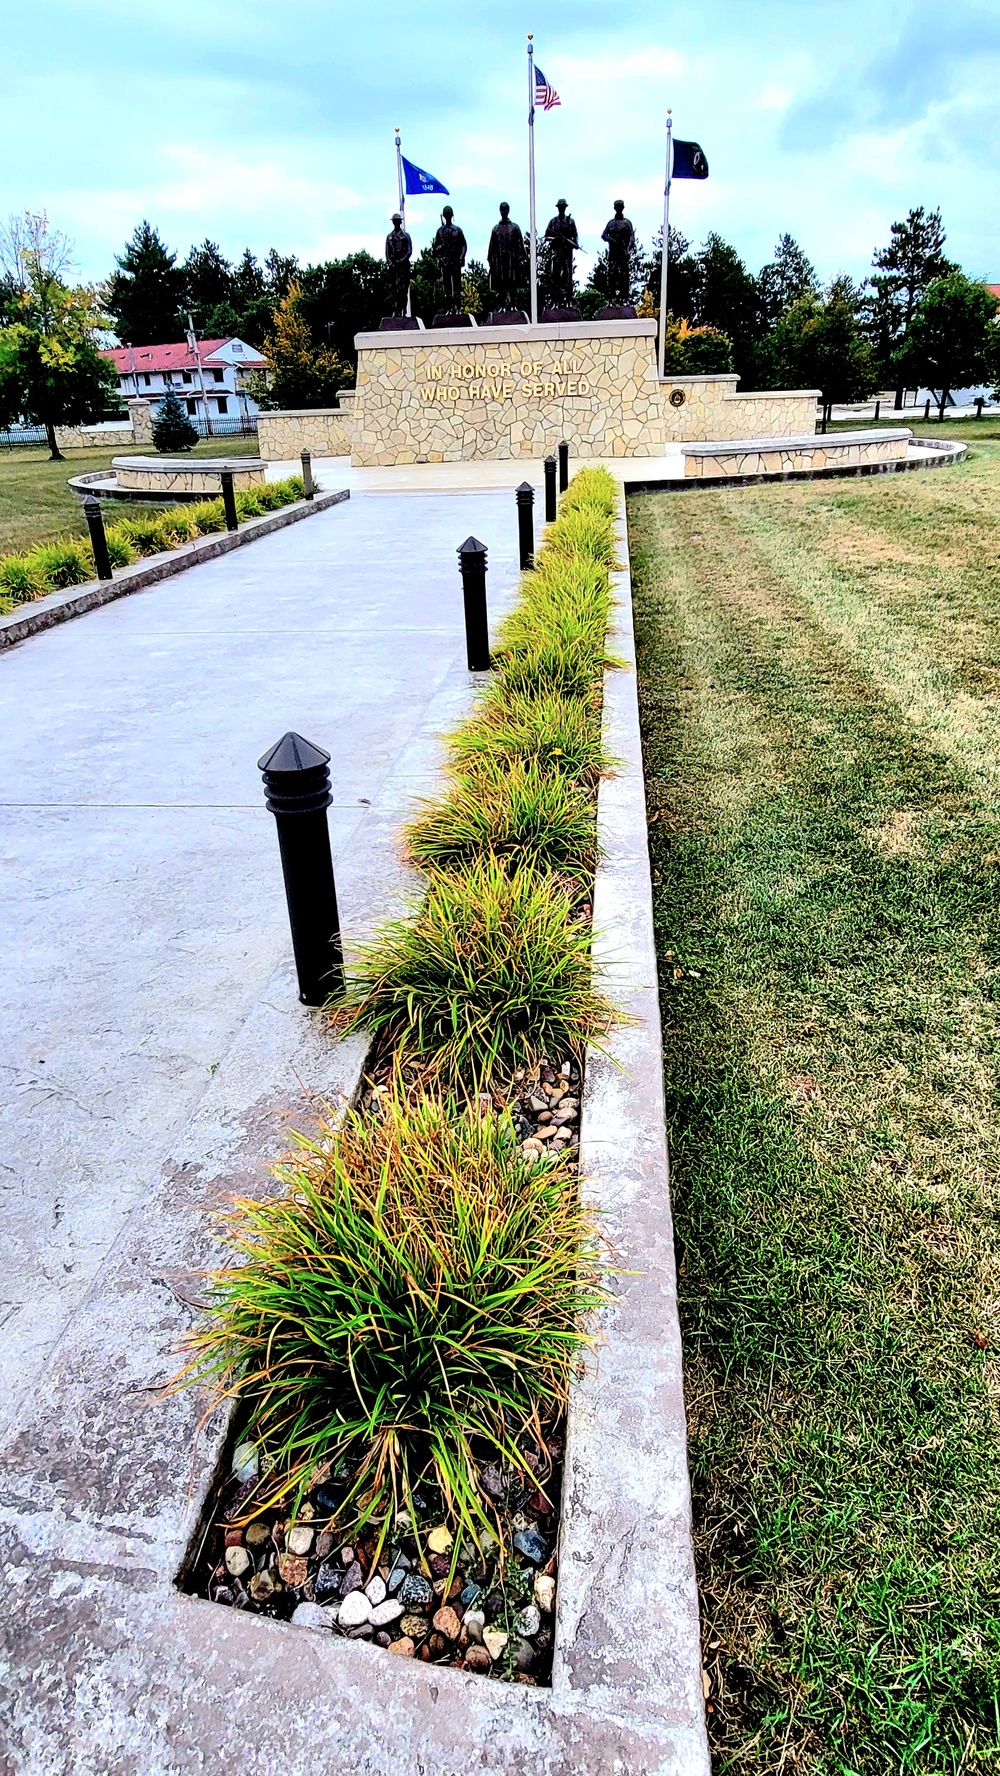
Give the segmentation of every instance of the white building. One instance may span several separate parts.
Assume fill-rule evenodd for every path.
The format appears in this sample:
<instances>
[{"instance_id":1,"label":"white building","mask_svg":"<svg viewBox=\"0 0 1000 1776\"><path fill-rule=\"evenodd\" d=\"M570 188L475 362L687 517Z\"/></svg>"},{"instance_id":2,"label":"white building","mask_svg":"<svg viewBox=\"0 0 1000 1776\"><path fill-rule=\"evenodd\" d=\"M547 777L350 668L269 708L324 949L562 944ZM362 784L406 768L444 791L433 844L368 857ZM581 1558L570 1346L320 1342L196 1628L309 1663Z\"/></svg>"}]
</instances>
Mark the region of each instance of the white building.
<instances>
[{"instance_id":1,"label":"white building","mask_svg":"<svg viewBox=\"0 0 1000 1776\"><path fill-rule=\"evenodd\" d=\"M206 408L208 421L244 421L256 415L258 408L247 388L251 373L266 370L266 360L255 348L236 338L197 341L197 356L192 338L177 344L141 346L124 345L103 353L117 368L121 398L138 397L155 402L172 389L202 431L207 431Z\"/></svg>"}]
</instances>

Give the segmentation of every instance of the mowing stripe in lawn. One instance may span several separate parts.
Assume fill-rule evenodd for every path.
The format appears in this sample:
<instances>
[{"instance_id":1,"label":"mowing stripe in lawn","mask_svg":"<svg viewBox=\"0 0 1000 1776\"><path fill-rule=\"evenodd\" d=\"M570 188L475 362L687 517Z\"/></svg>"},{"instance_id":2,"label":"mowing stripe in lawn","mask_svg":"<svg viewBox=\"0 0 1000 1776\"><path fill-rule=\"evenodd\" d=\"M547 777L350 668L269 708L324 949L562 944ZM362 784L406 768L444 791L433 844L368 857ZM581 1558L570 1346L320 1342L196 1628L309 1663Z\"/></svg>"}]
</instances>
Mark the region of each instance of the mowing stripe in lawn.
<instances>
[{"instance_id":1,"label":"mowing stripe in lawn","mask_svg":"<svg viewBox=\"0 0 1000 1776\"><path fill-rule=\"evenodd\" d=\"M1000 1140L996 1131L1000 930L995 904L1000 834L990 789L1000 764L984 692L958 718L955 695L933 677L939 632L966 620L960 588L968 557L938 567L944 589L929 625L915 600L899 601L899 575L847 561L857 534L875 535L891 569L922 546L918 528L902 539L882 481L833 492L827 485L632 500L630 524L671 1132L698 1553L718 1771L835 1775L1000 1769L996 1698L1000 1661L1000 1448L996 1409L1000 1336ZM910 477L900 489L917 506L939 482Z\"/></svg>"}]
</instances>

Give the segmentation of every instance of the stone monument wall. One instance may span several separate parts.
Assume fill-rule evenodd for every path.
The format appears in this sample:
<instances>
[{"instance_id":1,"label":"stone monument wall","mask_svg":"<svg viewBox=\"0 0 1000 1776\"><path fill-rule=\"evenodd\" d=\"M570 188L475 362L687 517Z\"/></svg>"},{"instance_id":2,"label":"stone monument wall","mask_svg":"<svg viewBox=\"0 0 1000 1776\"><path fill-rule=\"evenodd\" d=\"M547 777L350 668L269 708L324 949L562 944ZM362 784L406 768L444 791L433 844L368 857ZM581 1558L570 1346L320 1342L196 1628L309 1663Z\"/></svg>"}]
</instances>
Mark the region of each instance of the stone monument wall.
<instances>
[{"instance_id":1,"label":"stone monument wall","mask_svg":"<svg viewBox=\"0 0 1000 1776\"><path fill-rule=\"evenodd\" d=\"M266 461L293 461L307 448L315 455L334 457L351 455L351 423L348 412L342 409L281 410L259 413L257 421L258 454Z\"/></svg>"}]
</instances>

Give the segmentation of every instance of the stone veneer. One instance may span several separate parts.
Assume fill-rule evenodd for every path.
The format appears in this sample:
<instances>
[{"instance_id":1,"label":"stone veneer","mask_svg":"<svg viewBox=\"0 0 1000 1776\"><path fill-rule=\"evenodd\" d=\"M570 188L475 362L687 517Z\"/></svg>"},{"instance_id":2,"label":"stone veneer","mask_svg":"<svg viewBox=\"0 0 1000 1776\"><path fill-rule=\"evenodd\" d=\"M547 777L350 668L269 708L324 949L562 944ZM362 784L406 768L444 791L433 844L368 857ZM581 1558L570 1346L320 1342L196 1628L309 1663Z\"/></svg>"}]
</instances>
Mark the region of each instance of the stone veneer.
<instances>
[{"instance_id":1,"label":"stone veneer","mask_svg":"<svg viewBox=\"0 0 1000 1776\"><path fill-rule=\"evenodd\" d=\"M695 443L682 446L685 478L705 478L719 476L751 476L859 466L863 464L899 460L907 456L912 433L906 428L833 435L774 438L773 443L763 437L734 440L727 450Z\"/></svg>"},{"instance_id":2,"label":"stone veneer","mask_svg":"<svg viewBox=\"0 0 1000 1776\"><path fill-rule=\"evenodd\" d=\"M544 456L565 437L575 458L656 457L680 441L796 435L814 427L818 391L738 393L735 374L657 379L655 321L635 321L490 328L446 329L356 335L359 356L356 390L340 392L338 409L288 410L258 416L259 453L268 461L291 460L305 448L320 456L350 454L355 465L366 466Z\"/></svg>"},{"instance_id":3,"label":"stone veneer","mask_svg":"<svg viewBox=\"0 0 1000 1776\"><path fill-rule=\"evenodd\" d=\"M263 460L247 457L208 459L189 461L157 457L152 458L129 456L113 459L111 467L115 472L118 486L124 490L141 490L151 495L215 498L221 494L220 470L232 470L234 489L244 489L264 483L266 470Z\"/></svg>"},{"instance_id":4,"label":"stone veneer","mask_svg":"<svg viewBox=\"0 0 1000 1776\"><path fill-rule=\"evenodd\" d=\"M303 449L309 449L314 455L334 457L351 455L350 420L348 412L342 409L281 410L259 413L257 421L258 453L267 461L290 461L300 456Z\"/></svg>"},{"instance_id":5,"label":"stone veneer","mask_svg":"<svg viewBox=\"0 0 1000 1776\"><path fill-rule=\"evenodd\" d=\"M637 320L357 335L359 361L351 424L352 461L363 466L501 458L536 458L552 452L564 437L576 458L658 456L679 440L796 434L815 422L816 392L736 394L736 375L680 378L660 383L655 363L656 323Z\"/></svg>"},{"instance_id":6,"label":"stone veneer","mask_svg":"<svg viewBox=\"0 0 1000 1776\"><path fill-rule=\"evenodd\" d=\"M150 403L140 398L133 398L126 401L130 418L126 421L75 427L55 427L57 444L60 449L103 448L115 448L130 444L152 443L152 416Z\"/></svg>"}]
</instances>

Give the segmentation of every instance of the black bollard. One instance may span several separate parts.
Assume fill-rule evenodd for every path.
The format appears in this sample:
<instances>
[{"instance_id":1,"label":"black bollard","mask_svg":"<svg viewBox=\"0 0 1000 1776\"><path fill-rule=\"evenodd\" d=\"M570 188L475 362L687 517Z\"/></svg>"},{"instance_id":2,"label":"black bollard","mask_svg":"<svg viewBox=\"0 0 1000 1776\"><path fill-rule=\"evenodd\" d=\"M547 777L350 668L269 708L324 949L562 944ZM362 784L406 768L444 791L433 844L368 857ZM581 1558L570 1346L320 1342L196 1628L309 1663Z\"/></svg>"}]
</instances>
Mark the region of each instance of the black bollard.
<instances>
[{"instance_id":1,"label":"black bollard","mask_svg":"<svg viewBox=\"0 0 1000 1776\"><path fill-rule=\"evenodd\" d=\"M533 522L534 489L529 483L523 482L515 489L517 512L519 548L519 566L522 571L530 569L534 566L534 545Z\"/></svg>"},{"instance_id":2,"label":"black bollard","mask_svg":"<svg viewBox=\"0 0 1000 1776\"><path fill-rule=\"evenodd\" d=\"M560 493L565 492L568 486L569 478L569 443L565 440L561 440L558 446L558 484Z\"/></svg>"},{"instance_id":3,"label":"black bollard","mask_svg":"<svg viewBox=\"0 0 1000 1776\"><path fill-rule=\"evenodd\" d=\"M874 418L875 422L877 423L880 417L880 400L877 399L875 403Z\"/></svg>"},{"instance_id":4,"label":"black bollard","mask_svg":"<svg viewBox=\"0 0 1000 1776\"><path fill-rule=\"evenodd\" d=\"M555 522L557 511L556 474L557 469L556 458L549 456L544 461L545 506L545 523Z\"/></svg>"},{"instance_id":5,"label":"black bollard","mask_svg":"<svg viewBox=\"0 0 1000 1776\"><path fill-rule=\"evenodd\" d=\"M95 568L98 580L109 581L114 577L110 561L105 531L103 513L97 497L88 494L84 497L83 508L88 528L95 561Z\"/></svg>"},{"instance_id":6,"label":"black bollard","mask_svg":"<svg viewBox=\"0 0 1000 1776\"><path fill-rule=\"evenodd\" d=\"M263 774L267 808L275 815L300 998L301 1003L315 1007L344 992L344 970L339 917L326 811L331 802L329 753L290 731L257 762Z\"/></svg>"},{"instance_id":7,"label":"black bollard","mask_svg":"<svg viewBox=\"0 0 1000 1776\"><path fill-rule=\"evenodd\" d=\"M227 531L236 532L238 528L238 517L236 508L233 475L233 470L222 470L220 476Z\"/></svg>"},{"instance_id":8,"label":"black bollard","mask_svg":"<svg viewBox=\"0 0 1000 1776\"><path fill-rule=\"evenodd\" d=\"M304 484L304 498L307 502L314 498L314 485L311 464L311 452L307 449L302 449L301 456L302 476Z\"/></svg>"},{"instance_id":9,"label":"black bollard","mask_svg":"<svg viewBox=\"0 0 1000 1776\"><path fill-rule=\"evenodd\" d=\"M925 423L929 421L930 407L930 397L925 401L924 418Z\"/></svg>"},{"instance_id":10,"label":"black bollard","mask_svg":"<svg viewBox=\"0 0 1000 1776\"><path fill-rule=\"evenodd\" d=\"M981 420L984 401L984 397L975 397L976 417L977 420Z\"/></svg>"},{"instance_id":11,"label":"black bollard","mask_svg":"<svg viewBox=\"0 0 1000 1776\"><path fill-rule=\"evenodd\" d=\"M490 659L486 593L487 549L478 539L470 535L457 551L462 581L467 647L467 661L469 672L489 671Z\"/></svg>"}]
</instances>

